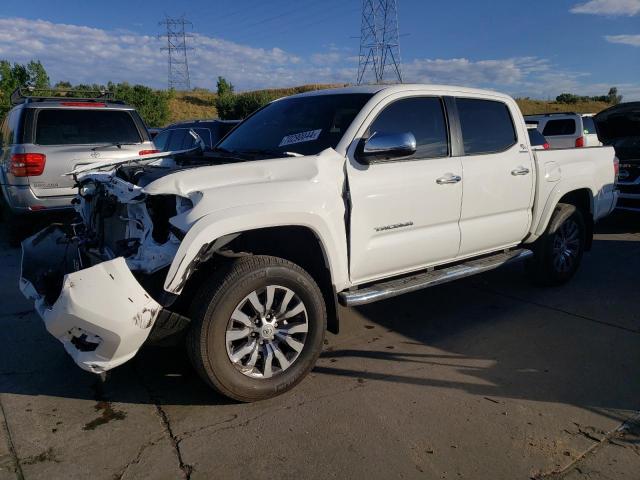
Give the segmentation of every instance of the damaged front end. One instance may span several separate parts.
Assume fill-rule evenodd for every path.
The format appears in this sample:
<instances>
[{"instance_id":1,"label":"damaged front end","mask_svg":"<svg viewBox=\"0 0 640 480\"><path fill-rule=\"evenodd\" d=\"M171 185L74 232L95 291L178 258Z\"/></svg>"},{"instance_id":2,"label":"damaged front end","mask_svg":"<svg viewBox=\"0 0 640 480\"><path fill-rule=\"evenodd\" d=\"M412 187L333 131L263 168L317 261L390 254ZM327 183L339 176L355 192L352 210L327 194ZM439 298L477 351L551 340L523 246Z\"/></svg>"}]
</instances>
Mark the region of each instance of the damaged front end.
<instances>
[{"instance_id":1,"label":"damaged front end","mask_svg":"<svg viewBox=\"0 0 640 480\"><path fill-rule=\"evenodd\" d=\"M20 287L25 296L32 299L49 332L63 343L66 350L81 368L96 373L101 373L120 365L132 358L146 341L159 319L167 317L167 308L174 299L160 287L169 266L174 258L184 234L171 225L169 220L193 207L192 200L175 195L147 195L142 187L131 182L124 167L107 172L90 172L77 177L79 194L75 201L77 220L69 225L52 225L22 243L22 267Z\"/></svg>"}]
</instances>

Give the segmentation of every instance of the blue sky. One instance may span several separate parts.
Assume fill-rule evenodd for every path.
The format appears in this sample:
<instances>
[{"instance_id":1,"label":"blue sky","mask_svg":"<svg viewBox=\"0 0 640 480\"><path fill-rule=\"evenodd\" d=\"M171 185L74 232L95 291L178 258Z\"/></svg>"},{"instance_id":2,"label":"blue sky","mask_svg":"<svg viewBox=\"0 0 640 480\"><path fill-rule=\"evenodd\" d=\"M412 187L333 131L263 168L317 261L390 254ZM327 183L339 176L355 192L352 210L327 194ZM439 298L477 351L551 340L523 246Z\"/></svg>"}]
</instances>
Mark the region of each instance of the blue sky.
<instances>
[{"instance_id":1,"label":"blue sky","mask_svg":"<svg viewBox=\"0 0 640 480\"><path fill-rule=\"evenodd\" d=\"M174 0L136 1L4 0L0 15L0 58L23 62L35 57L43 62L54 80L93 82L126 81L160 87L166 86L166 59L157 36L161 29L158 23L165 14L172 16L186 15L194 24L190 62L193 86L213 88L218 74L229 78L239 90L310 83L353 82L356 76L361 0L269 0ZM457 84L490 88L521 96L548 98L565 91L586 94L605 94L609 86L617 86L627 99L640 99L640 0L494 0L487 2L476 0L398 0L404 77L408 81Z\"/></svg>"}]
</instances>

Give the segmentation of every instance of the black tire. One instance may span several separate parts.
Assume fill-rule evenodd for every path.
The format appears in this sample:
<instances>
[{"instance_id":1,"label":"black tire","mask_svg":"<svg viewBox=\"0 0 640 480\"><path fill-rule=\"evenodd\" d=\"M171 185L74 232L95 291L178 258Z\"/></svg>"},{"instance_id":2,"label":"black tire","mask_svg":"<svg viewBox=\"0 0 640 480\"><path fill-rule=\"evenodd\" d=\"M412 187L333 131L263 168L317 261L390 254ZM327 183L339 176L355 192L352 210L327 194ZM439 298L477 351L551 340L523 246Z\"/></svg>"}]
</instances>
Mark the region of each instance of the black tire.
<instances>
[{"instance_id":1,"label":"black tire","mask_svg":"<svg viewBox=\"0 0 640 480\"><path fill-rule=\"evenodd\" d=\"M222 267L200 289L193 302L192 323L187 335L187 350L193 365L205 382L227 397L244 402L258 401L276 396L292 388L302 380L313 367L322 349L327 319L325 303L319 287L310 275L300 267L284 259L268 256L247 256L229 263ZM238 363L233 364L228 351L227 332L231 317L250 294L275 285L281 286L294 292L299 303L303 303L308 330L304 335L304 345L290 365L268 378L253 378L240 371ZM264 368L267 345L259 346L260 361ZM282 343L276 343L281 347L288 348ZM279 300L281 307L285 300ZM249 342L250 338L241 340ZM252 333L257 336L262 334Z\"/></svg>"},{"instance_id":2,"label":"black tire","mask_svg":"<svg viewBox=\"0 0 640 480\"><path fill-rule=\"evenodd\" d=\"M586 229L582 212L574 205L560 203L556 207L545 233L534 243L534 258L527 263L527 270L534 283L545 286L556 286L568 282L575 274L579 267L584 253L586 241Z\"/></svg>"}]
</instances>

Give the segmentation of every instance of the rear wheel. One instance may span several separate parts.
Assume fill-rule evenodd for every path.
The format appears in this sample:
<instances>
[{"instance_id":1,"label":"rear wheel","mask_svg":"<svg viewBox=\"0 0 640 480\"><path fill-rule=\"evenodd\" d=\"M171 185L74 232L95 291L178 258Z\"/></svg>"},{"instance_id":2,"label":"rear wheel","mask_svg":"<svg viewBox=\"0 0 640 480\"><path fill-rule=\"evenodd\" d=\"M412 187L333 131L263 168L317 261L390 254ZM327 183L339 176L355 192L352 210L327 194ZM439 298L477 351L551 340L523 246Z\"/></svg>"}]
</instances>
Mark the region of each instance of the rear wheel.
<instances>
[{"instance_id":1,"label":"rear wheel","mask_svg":"<svg viewBox=\"0 0 640 480\"><path fill-rule=\"evenodd\" d=\"M570 280L575 274L582 260L586 241L586 230L583 216L581 211L573 205L567 204L558 204L547 229L543 236L537 241L534 247L534 257L528 264L529 273L535 282L544 285L560 285Z\"/></svg>"},{"instance_id":2,"label":"rear wheel","mask_svg":"<svg viewBox=\"0 0 640 480\"><path fill-rule=\"evenodd\" d=\"M214 276L209 283L202 287L194 303L193 323L188 334L188 351L193 364L205 381L226 396L241 401L254 401L272 397L291 389L312 369L322 348L326 323L326 309L320 289L310 275L297 265L280 258L265 256L251 256L234 261Z\"/></svg>"}]
</instances>

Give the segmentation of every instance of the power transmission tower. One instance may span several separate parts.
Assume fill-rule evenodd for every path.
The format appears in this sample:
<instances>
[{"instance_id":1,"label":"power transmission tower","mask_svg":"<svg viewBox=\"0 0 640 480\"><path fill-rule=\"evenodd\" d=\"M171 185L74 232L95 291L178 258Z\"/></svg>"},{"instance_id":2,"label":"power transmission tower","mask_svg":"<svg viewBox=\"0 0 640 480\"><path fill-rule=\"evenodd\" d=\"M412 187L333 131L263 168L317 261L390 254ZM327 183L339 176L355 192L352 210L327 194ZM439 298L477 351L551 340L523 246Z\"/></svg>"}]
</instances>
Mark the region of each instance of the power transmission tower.
<instances>
[{"instance_id":1,"label":"power transmission tower","mask_svg":"<svg viewBox=\"0 0 640 480\"><path fill-rule=\"evenodd\" d=\"M396 82L402 83L401 63L399 37L397 0L362 0L362 11L359 61L357 84L373 80L376 84L385 82L385 73L390 72Z\"/></svg>"},{"instance_id":2,"label":"power transmission tower","mask_svg":"<svg viewBox=\"0 0 640 480\"><path fill-rule=\"evenodd\" d=\"M162 34L162 38L166 38L166 46L160 49L168 52L168 88L178 90L190 90L190 81L187 52L194 49L187 47L186 41L193 36L186 32L186 27L192 28L193 24L182 16L178 18L171 18L167 17L158 24L166 27L166 33Z\"/></svg>"}]
</instances>

